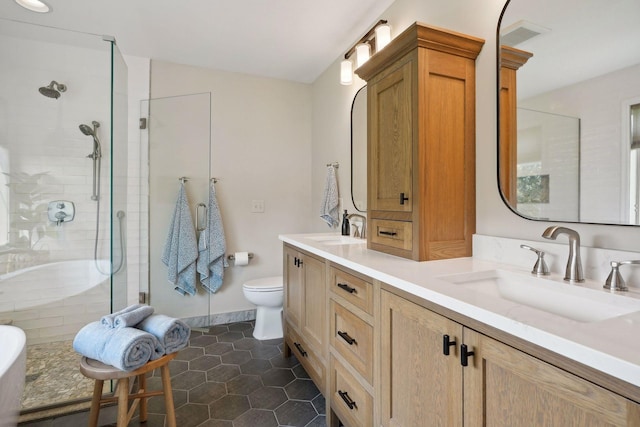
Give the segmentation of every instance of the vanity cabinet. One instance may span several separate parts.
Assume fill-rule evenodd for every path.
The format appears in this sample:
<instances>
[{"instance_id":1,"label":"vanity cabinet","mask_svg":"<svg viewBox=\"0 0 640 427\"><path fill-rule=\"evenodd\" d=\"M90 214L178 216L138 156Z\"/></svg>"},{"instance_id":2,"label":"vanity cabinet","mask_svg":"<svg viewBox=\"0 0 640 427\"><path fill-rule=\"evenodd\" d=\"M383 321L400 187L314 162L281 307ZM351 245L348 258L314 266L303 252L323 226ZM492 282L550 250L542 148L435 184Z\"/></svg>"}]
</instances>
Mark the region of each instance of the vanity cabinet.
<instances>
[{"instance_id":1,"label":"vanity cabinet","mask_svg":"<svg viewBox=\"0 0 640 427\"><path fill-rule=\"evenodd\" d=\"M367 122L368 126L368 248L420 261L471 255L471 239L475 229L475 60L485 42L481 39L417 23L411 26L355 71L368 84Z\"/></svg>"},{"instance_id":2,"label":"vanity cabinet","mask_svg":"<svg viewBox=\"0 0 640 427\"><path fill-rule=\"evenodd\" d=\"M399 426L424 425L424 420L429 420L429 425L466 426L575 426L640 426L640 405L494 339L486 336L386 290L381 290L381 392L379 397L382 426Z\"/></svg>"},{"instance_id":3,"label":"vanity cabinet","mask_svg":"<svg viewBox=\"0 0 640 427\"><path fill-rule=\"evenodd\" d=\"M305 368L320 390L324 390L326 371L326 355L327 341L325 336L327 331L326 267L324 260L285 244L284 249L284 299L283 304L285 347L285 356L289 355L292 350L300 362Z\"/></svg>"}]
</instances>

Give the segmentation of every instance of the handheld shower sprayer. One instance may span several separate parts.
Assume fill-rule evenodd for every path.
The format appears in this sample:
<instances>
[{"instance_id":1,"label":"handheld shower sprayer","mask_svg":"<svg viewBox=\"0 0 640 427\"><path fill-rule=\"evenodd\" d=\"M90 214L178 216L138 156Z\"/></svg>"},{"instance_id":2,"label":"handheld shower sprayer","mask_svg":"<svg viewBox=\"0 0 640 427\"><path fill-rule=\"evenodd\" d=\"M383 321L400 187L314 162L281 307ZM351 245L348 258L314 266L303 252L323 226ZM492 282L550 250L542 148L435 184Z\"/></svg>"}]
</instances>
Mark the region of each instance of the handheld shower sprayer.
<instances>
[{"instance_id":1,"label":"handheld shower sprayer","mask_svg":"<svg viewBox=\"0 0 640 427\"><path fill-rule=\"evenodd\" d=\"M102 157L101 150L101 144L97 133L100 123L96 121L92 121L93 128L86 124L82 124L78 127L84 135L92 137L94 142L93 152L86 157L93 159L93 194L91 199L98 202L100 195L100 180L101 158Z\"/></svg>"}]
</instances>

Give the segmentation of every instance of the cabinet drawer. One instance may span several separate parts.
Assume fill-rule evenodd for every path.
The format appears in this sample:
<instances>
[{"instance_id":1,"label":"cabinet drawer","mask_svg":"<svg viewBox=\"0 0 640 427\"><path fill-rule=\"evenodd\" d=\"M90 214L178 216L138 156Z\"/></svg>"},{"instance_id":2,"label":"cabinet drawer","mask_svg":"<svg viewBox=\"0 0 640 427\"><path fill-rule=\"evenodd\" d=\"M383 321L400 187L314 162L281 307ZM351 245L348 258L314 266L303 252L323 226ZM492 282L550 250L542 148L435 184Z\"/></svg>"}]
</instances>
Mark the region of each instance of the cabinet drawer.
<instances>
[{"instance_id":1,"label":"cabinet drawer","mask_svg":"<svg viewBox=\"0 0 640 427\"><path fill-rule=\"evenodd\" d=\"M371 222L372 226L371 229L372 231L369 237L373 243L408 251L412 249L412 222L386 220L372 219Z\"/></svg>"},{"instance_id":2,"label":"cabinet drawer","mask_svg":"<svg viewBox=\"0 0 640 427\"><path fill-rule=\"evenodd\" d=\"M368 427L373 426L373 398L357 380L339 361L332 357L331 359L330 390L330 400L331 408L345 425L359 427Z\"/></svg>"},{"instance_id":3,"label":"cabinet drawer","mask_svg":"<svg viewBox=\"0 0 640 427\"><path fill-rule=\"evenodd\" d=\"M373 285L370 283L356 276L343 271L335 267L331 267L331 291L335 294L340 296L357 307L369 314L373 314Z\"/></svg>"},{"instance_id":4,"label":"cabinet drawer","mask_svg":"<svg viewBox=\"0 0 640 427\"><path fill-rule=\"evenodd\" d=\"M306 341L302 339L293 328L287 326L287 331L286 342L289 347L303 366L319 390L323 390L325 383L325 367L323 362L313 348Z\"/></svg>"},{"instance_id":5,"label":"cabinet drawer","mask_svg":"<svg viewBox=\"0 0 640 427\"><path fill-rule=\"evenodd\" d=\"M331 323L331 333L330 342L333 348L340 353L349 364L371 384L373 375L373 327L367 323L337 302L332 299L330 303Z\"/></svg>"}]
</instances>

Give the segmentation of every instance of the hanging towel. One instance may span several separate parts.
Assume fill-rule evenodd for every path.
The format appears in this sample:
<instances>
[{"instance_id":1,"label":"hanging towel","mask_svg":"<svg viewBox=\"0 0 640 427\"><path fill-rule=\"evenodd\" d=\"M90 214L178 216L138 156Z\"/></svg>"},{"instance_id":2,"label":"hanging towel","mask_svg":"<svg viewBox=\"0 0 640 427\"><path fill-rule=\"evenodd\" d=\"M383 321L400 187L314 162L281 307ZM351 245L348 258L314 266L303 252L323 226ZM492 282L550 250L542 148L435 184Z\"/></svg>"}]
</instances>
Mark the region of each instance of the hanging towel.
<instances>
[{"instance_id":1,"label":"hanging towel","mask_svg":"<svg viewBox=\"0 0 640 427\"><path fill-rule=\"evenodd\" d=\"M150 360L154 360L164 355L164 349L157 338L150 333L131 327L106 329L99 320L84 326L76 335L73 342L73 349L82 355L125 371L130 371L140 368Z\"/></svg>"},{"instance_id":2,"label":"hanging towel","mask_svg":"<svg viewBox=\"0 0 640 427\"><path fill-rule=\"evenodd\" d=\"M189 207L184 182L180 187L178 198L171 222L164 249L162 256L162 261L168 268L168 280L175 286L175 290L183 295L188 294L195 295L196 291L195 287L196 279L196 261L198 257L198 250L195 231Z\"/></svg>"},{"instance_id":3,"label":"hanging towel","mask_svg":"<svg viewBox=\"0 0 640 427\"><path fill-rule=\"evenodd\" d=\"M224 267L228 267L228 263L225 256L226 250L226 242L220 213L217 201L214 183L212 181L210 185L207 225L206 229L200 233L198 246L199 254L197 264L197 270L200 274L200 283L209 293L214 293L223 285Z\"/></svg>"},{"instance_id":4,"label":"hanging towel","mask_svg":"<svg viewBox=\"0 0 640 427\"><path fill-rule=\"evenodd\" d=\"M155 336L157 338L167 354L175 352L187 346L190 335L190 329L188 325L182 321L162 314L155 314L146 318L139 324L136 327Z\"/></svg>"},{"instance_id":5,"label":"hanging towel","mask_svg":"<svg viewBox=\"0 0 640 427\"><path fill-rule=\"evenodd\" d=\"M333 165L327 166L326 182L321 206L320 217L332 228L337 227L339 223L339 195L335 169Z\"/></svg>"},{"instance_id":6,"label":"hanging towel","mask_svg":"<svg viewBox=\"0 0 640 427\"><path fill-rule=\"evenodd\" d=\"M101 320L102 325L108 328L115 328L130 327L139 323L154 312L153 307L141 304L134 304L122 310L102 317Z\"/></svg>"}]
</instances>

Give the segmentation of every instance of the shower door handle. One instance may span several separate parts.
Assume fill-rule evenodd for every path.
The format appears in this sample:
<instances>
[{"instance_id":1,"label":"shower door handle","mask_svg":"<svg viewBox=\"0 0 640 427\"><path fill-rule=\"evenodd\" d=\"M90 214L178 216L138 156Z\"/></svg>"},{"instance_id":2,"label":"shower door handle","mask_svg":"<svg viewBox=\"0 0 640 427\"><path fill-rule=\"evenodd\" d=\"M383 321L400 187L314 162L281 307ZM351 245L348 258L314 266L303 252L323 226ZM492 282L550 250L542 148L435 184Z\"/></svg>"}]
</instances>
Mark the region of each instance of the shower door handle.
<instances>
[{"instance_id":1,"label":"shower door handle","mask_svg":"<svg viewBox=\"0 0 640 427\"><path fill-rule=\"evenodd\" d=\"M204 231L207 227L206 223L207 213L207 206L203 203L199 203L196 207L196 231L201 232L199 231ZM202 207L204 212L202 217L204 226L201 228L199 224L200 224L200 216L201 209Z\"/></svg>"}]
</instances>

